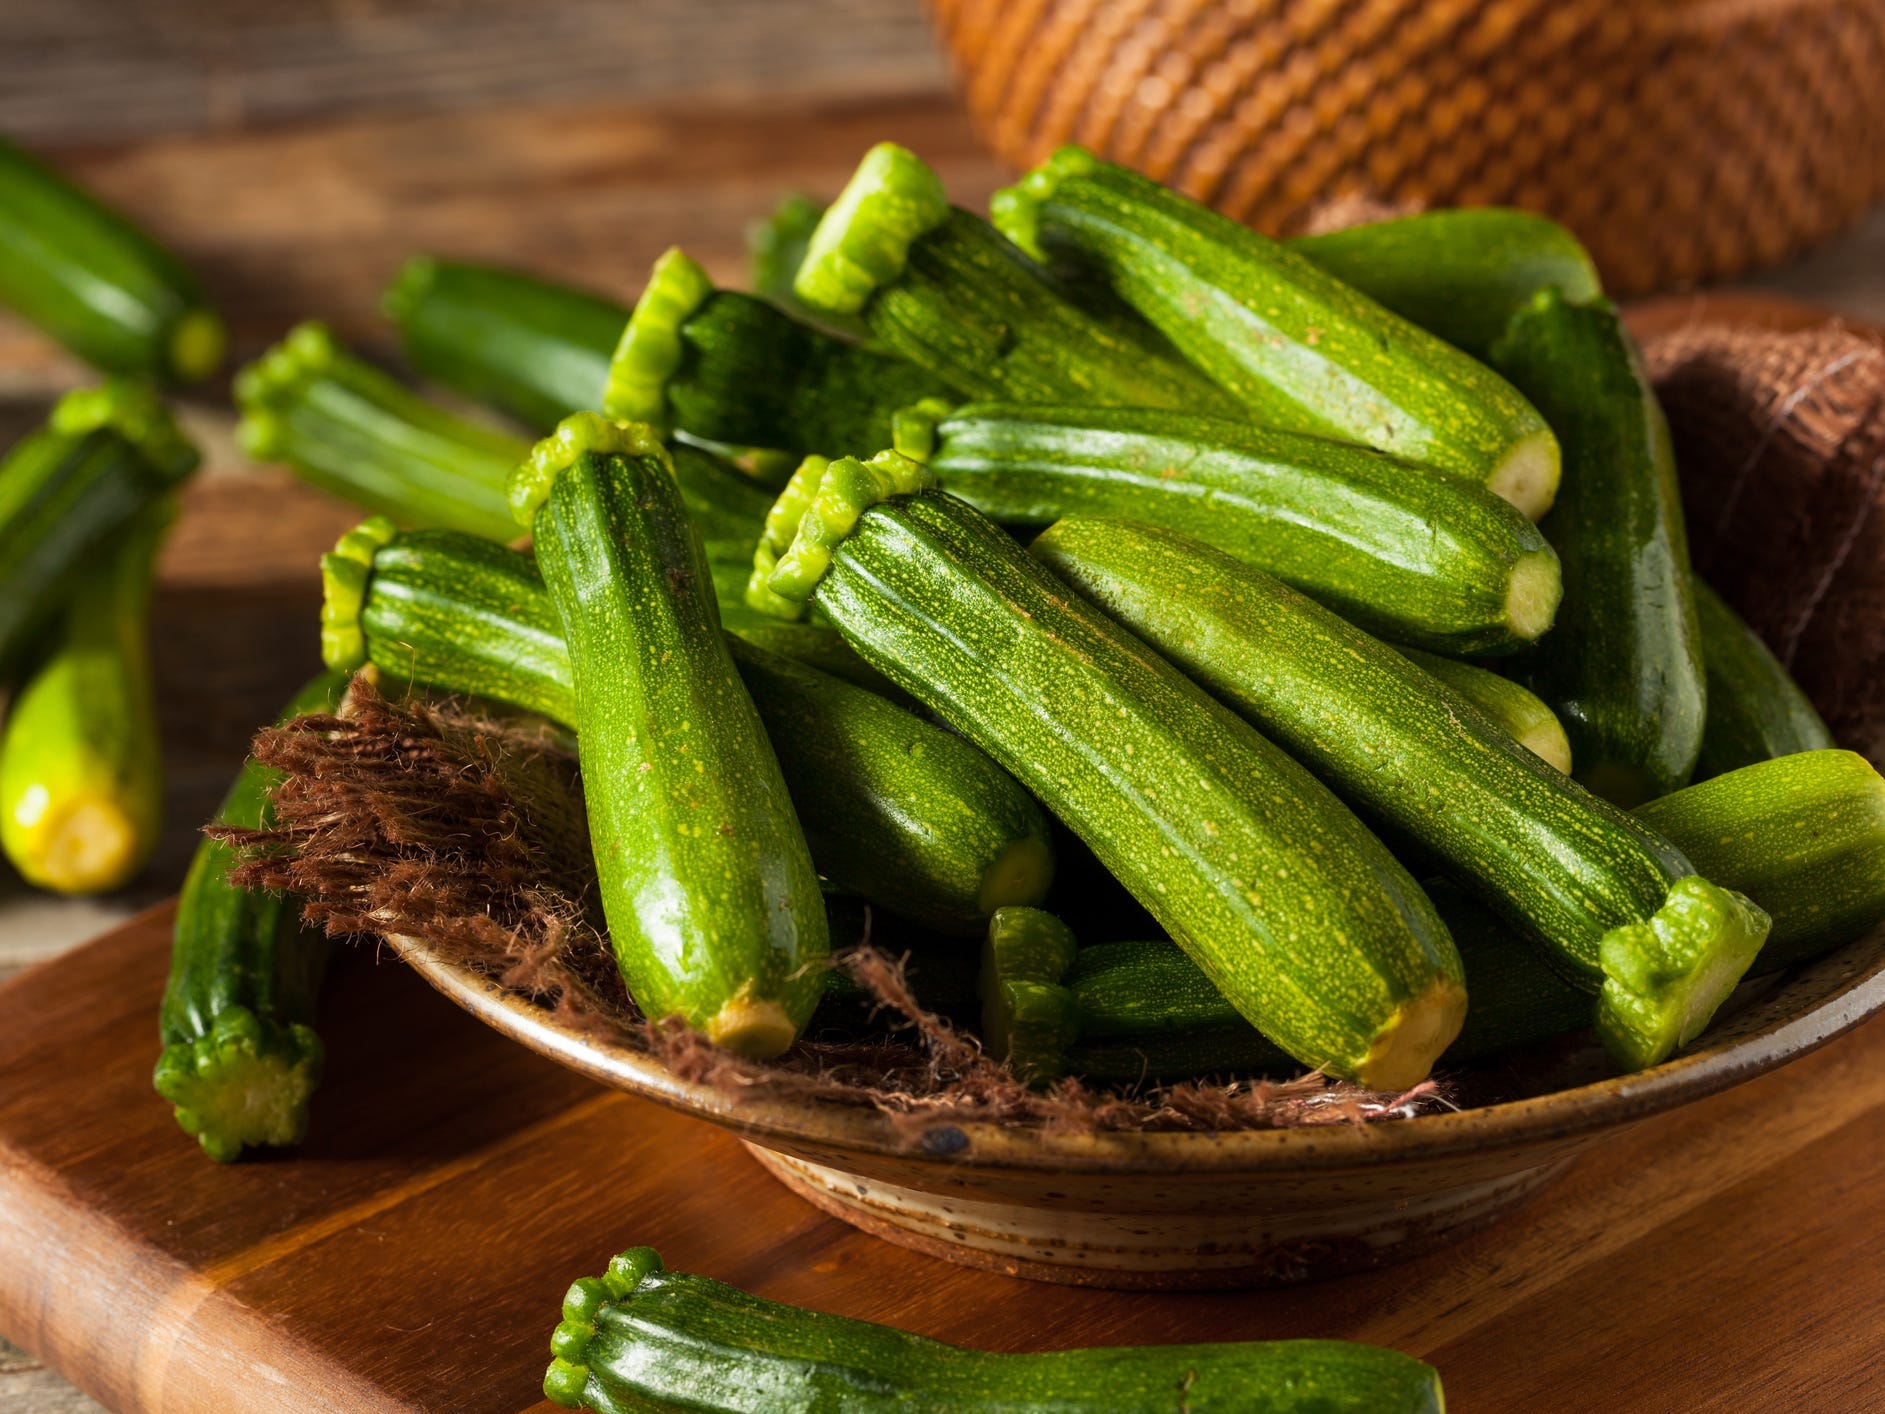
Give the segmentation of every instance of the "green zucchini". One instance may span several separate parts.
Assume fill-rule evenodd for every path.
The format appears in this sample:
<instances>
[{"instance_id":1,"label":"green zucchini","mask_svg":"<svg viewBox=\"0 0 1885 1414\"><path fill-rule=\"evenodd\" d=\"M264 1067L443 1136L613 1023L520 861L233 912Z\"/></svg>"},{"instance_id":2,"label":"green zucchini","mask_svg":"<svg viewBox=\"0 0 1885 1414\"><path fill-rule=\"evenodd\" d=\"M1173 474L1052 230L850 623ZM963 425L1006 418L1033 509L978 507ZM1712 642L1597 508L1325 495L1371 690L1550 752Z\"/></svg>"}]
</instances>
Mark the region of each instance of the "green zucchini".
<instances>
[{"instance_id":1,"label":"green zucchini","mask_svg":"<svg viewBox=\"0 0 1885 1414\"><path fill-rule=\"evenodd\" d=\"M948 205L936 174L907 150L885 142L868 152L845 190L822 218L794 284L800 300L832 315L861 315L876 345L929 370L959 396L1010 401L1180 408L1235 415L1235 405L1211 381L1173 356L1159 353L1138 337L1064 299L1038 267L980 218ZM827 453L847 450L829 442L805 450Z\"/></svg>"},{"instance_id":2,"label":"green zucchini","mask_svg":"<svg viewBox=\"0 0 1885 1414\"><path fill-rule=\"evenodd\" d=\"M15 444L0 463L0 680L18 673L39 635L57 616L74 585L103 543L191 473L199 457L153 394L135 384L116 381L66 395L53 409L44 425Z\"/></svg>"},{"instance_id":3,"label":"green zucchini","mask_svg":"<svg viewBox=\"0 0 1885 1414\"><path fill-rule=\"evenodd\" d=\"M868 332L860 319L819 312L799 300L793 287L811 240L826 208L802 194L792 193L781 199L770 214L748 227L747 238L750 282L754 291L797 319L853 341L866 339Z\"/></svg>"},{"instance_id":4,"label":"green zucchini","mask_svg":"<svg viewBox=\"0 0 1885 1414\"><path fill-rule=\"evenodd\" d=\"M1763 642L1707 584L1696 576L1693 588L1706 682L1706 711L1694 779L1701 781L1745 766L1795 753L1832 748L1836 742L1814 706Z\"/></svg>"},{"instance_id":5,"label":"green zucchini","mask_svg":"<svg viewBox=\"0 0 1885 1414\"><path fill-rule=\"evenodd\" d=\"M1392 457L1355 445L1166 410L984 405L966 406L933 423L916 408L898 424L898 450L927 461L945 488L1005 525L1044 526L1067 515L1123 516L1187 533L1272 573L1354 621L1391 639L1456 654L1508 652L1534 641L1552 623L1559 592L1556 555L1535 526L1507 502L1476 485L1425 475Z\"/></svg>"},{"instance_id":6,"label":"green zucchini","mask_svg":"<svg viewBox=\"0 0 1885 1414\"><path fill-rule=\"evenodd\" d=\"M1636 808L1635 817L1679 844L1697 868L1707 876L1748 895L1774 918L1773 928L1754 969L1763 972L1810 959L1862 936L1885 919L1885 782L1862 756L1843 750L1811 750L1736 769Z\"/></svg>"},{"instance_id":7,"label":"green zucchini","mask_svg":"<svg viewBox=\"0 0 1885 1414\"><path fill-rule=\"evenodd\" d=\"M962 1349L884 1326L773 1303L699 1276L667 1271L652 1248L633 1248L612 1259L605 1276L575 1281L565 1298L543 1387L551 1403L606 1413L679 1409L736 1414L800 1414L800 1410L874 1414L878 1411L977 1411L982 1414L1169 1414L1443 1414L1444 1400L1438 1373L1420 1361L1381 1347L1325 1340L1074 1349L1037 1354L998 1354Z\"/></svg>"},{"instance_id":8,"label":"green zucchini","mask_svg":"<svg viewBox=\"0 0 1885 1414\"><path fill-rule=\"evenodd\" d=\"M1587 251L1567 229L1541 214L1509 208L1487 207L1441 209L1286 241L1291 250L1403 318L1478 359L1485 359L1513 316L1542 289L1555 286L1572 303L1587 303L1603 297L1599 275Z\"/></svg>"},{"instance_id":9,"label":"green zucchini","mask_svg":"<svg viewBox=\"0 0 1885 1414\"><path fill-rule=\"evenodd\" d=\"M1519 391L1481 364L1328 274L1309 259L1143 176L1068 146L995 198L991 208L1000 229L1031 255L1077 259L1103 274L1118 294L1232 396L1241 413L1266 426L1355 441L1488 487L1535 520L1551 506L1559 476L1559 449L1551 430Z\"/></svg>"},{"instance_id":10,"label":"green zucchini","mask_svg":"<svg viewBox=\"0 0 1885 1414\"><path fill-rule=\"evenodd\" d=\"M1573 760L1564 728L1544 701L1517 682L1483 668L1402 645L1394 645L1402 655L1473 704L1513 740L1562 773L1571 774Z\"/></svg>"},{"instance_id":11,"label":"green zucchini","mask_svg":"<svg viewBox=\"0 0 1885 1414\"><path fill-rule=\"evenodd\" d=\"M65 894L90 895L122 888L145 866L158 842L161 827L162 763L147 637L155 558L176 511L173 496L152 502L100 552L103 562L77 583L48 654L17 694L0 735L0 846L22 878L36 886Z\"/></svg>"},{"instance_id":12,"label":"green zucchini","mask_svg":"<svg viewBox=\"0 0 1885 1414\"><path fill-rule=\"evenodd\" d=\"M719 1046L760 1059L777 1055L792 1042L816 1005L829 937L816 874L772 749L720 632L705 556L676 486L672 461L652 428L578 413L537 446L511 477L510 499L520 522L533 530L538 564L562 625L570 662L592 846L615 955L633 998L652 1019L675 1015Z\"/></svg>"},{"instance_id":13,"label":"green zucchini","mask_svg":"<svg viewBox=\"0 0 1885 1414\"><path fill-rule=\"evenodd\" d=\"M1109 620L1075 598L1008 536L963 502L932 489L921 466L889 451L864 464L848 458L831 463L769 585L788 600L811 597L862 656L1001 763L1081 837L1252 1022L1302 1061L1381 1090L1418 1082L1457 1031L1466 1002L1456 953L1425 898L1380 842L1310 775Z\"/></svg>"},{"instance_id":14,"label":"green zucchini","mask_svg":"<svg viewBox=\"0 0 1885 1414\"><path fill-rule=\"evenodd\" d=\"M325 1051L311 1024L330 947L324 933L300 924L296 902L278 893L237 888L227 877L243 857L238 846L206 837L196 849L178 901L169 974L160 1014L161 1055L152 1078L157 1093L174 1106L177 1122L214 1160L232 1162L246 1147L295 1145L305 1136L309 1101L320 1080ZM217 825L246 829L266 828L273 816L269 800L280 774L250 759L238 773L214 819ZM314 679L291 701L280 720L336 710L351 675L329 672Z\"/></svg>"},{"instance_id":15,"label":"green zucchini","mask_svg":"<svg viewBox=\"0 0 1885 1414\"><path fill-rule=\"evenodd\" d=\"M1667 793L1686 782L1699 755L1705 719L1706 685L1680 498L1668 428L1629 334L1610 305L1573 305L1547 289L1515 317L1492 354L1494 363L1535 401L1560 438L1568 470L1561 504L1541 526L1558 551L1563 567L1563 602L1555 630L1530 653L1518 671L1564 723L1583 784L1624 807Z\"/></svg>"},{"instance_id":16,"label":"green zucchini","mask_svg":"<svg viewBox=\"0 0 1885 1414\"><path fill-rule=\"evenodd\" d=\"M729 635L728 648L772 745L818 871L836 885L934 928L972 934L1002 904L1039 901L1053 878L1046 818L1025 791L970 744L864 689ZM370 661L386 675L510 703L575 729L576 699L561 620L529 556L447 531L396 534L382 519L355 528L324 561L323 647L330 667L353 668Z\"/></svg>"},{"instance_id":17,"label":"green zucchini","mask_svg":"<svg viewBox=\"0 0 1885 1414\"><path fill-rule=\"evenodd\" d=\"M226 345L225 328L188 269L134 224L15 146L0 139L0 301L86 361L106 372L189 383L211 376L221 365Z\"/></svg>"},{"instance_id":18,"label":"green zucchini","mask_svg":"<svg viewBox=\"0 0 1885 1414\"><path fill-rule=\"evenodd\" d=\"M518 271L419 255L406 261L383 297L383 311L399 330L406 359L421 375L461 395L511 415L535 431L547 431L570 412L599 408L612 354L630 312L610 299Z\"/></svg>"},{"instance_id":19,"label":"green zucchini","mask_svg":"<svg viewBox=\"0 0 1885 1414\"><path fill-rule=\"evenodd\" d=\"M610 416L652 422L716 442L808 452L870 451L890 443L892 415L902 407L947 391L933 376L895 357L847 344L793 319L765 301L737 292L716 290L704 270L677 248L658 259L611 363L602 406Z\"/></svg>"},{"instance_id":20,"label":"green zucchini","mask_svg":"<svg viewBox=\"0 0 1885 1414\"><path fill-rule=\"evenodd\" d=\"M503 541L518 534L505 497L506 478L529 449L519 438L451 414L343 350L323 325L301 323L279 344L237 374L233 392L242 414L237 437L246 455L258 462L282 462L317 488L409 524L443 526Z\"/></svg>"},{"instance_id":21,"label":"green zucchini","mask_svg":"<svg viewBox=\"0 0 1885 1414\"><path fill-rule=\"evenodd\" d=\"M1769 918L1743 897L1702 878L1680 850L1541 761L1460 695L1398 653L1264 573L1173 532L1121 521L1069 519L1047 530L1032 552L1081 595L1136 634L1296 757L1356 808L1406 834L1507 922L1538 939L1571 978L1598 995L1596 1025L1613 1057L1631 1069L1654 1064L1698 1034L1750 965L1768 930Z\"/></svg>"}]
</instances>

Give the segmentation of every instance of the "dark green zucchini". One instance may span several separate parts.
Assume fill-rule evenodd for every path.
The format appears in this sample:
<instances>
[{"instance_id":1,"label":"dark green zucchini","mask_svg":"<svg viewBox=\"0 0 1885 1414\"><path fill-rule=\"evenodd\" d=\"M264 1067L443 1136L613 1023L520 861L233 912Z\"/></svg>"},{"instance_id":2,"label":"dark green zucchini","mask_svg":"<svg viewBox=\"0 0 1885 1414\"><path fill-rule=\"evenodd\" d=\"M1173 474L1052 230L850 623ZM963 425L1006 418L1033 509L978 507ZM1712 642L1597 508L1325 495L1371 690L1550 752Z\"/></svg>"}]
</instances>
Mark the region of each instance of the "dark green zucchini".
<instances>
[{"instance_id":1,"label":"dark green zucchini","mask_svg":"<svg viewBox=\"0 0 1885 1414\"><path fill-rule=\"evenodd\" d=\"M1382 1414L1443 1414L1444 1401L1438 1373L1418 1360L1385 1348L1328 1340L1076 1349L1037 1354L998 1354L967 1350L884 1326L776 1304L702 1277L666 1271L652 1248L634 1248L612 1259L604 1277L577 1280L566 1295L543 1388L553 1404L607 1414L676 1409L738 1414L805 1414L805 1410L876 1414L880 1411L974 1411L978 1414Z\"/></svg>"},{"instance_id":2,"label":"dark green zucchini","mask_svg":"<svg viewBox=\"0 0 1885 1414\"><path fill-rule=\"evenodd\" d=\"M237 846L206 838L197 847L177 905L170 970L159 1019L163 1049L153 1076L154 1088L174 1106L177 1122L214 1160L232 1162L246 1147L296 1144L305 1136L309 1101L319 1083L325 1052L312 1024L330 946L323 932L300 925L296 902L280 894L234 887L227 876L242 859ZM273 816L269 800L280 774L251 760L240 770L215 817L215 824L242 829L266 828ZM351 675L329 672L314 679L289 703L280 720L336 710Z\"/></svg>"},{"instance_id":3,"label":"dark green zucchini","mask_svg":"<svg viewBox=\"0 0 1885 1414\"><path fill-rule=\"evenodd\" d=\"M1143 176L1068 146L993 200L996 225L1030 255L1080 261L1103 275L1118 294L1232 396L1240 414L1266 426L1358 442L1490 488L1535 520L1551 506L1559 475L1559 451L1550 429L1521 393L1486 367L1335 278L1305 257Z\"/></svg>"},{"instance_id":4,"label":"dark green zucchini","mask_svg":"<svg viewBox=\"0 0 1885 1414\"><path fill-rule=\"evenodd\" d=\"M936 174L907 150L885 142L868 152L844 192L823 216L795 282L796 294L811 307L836 315L861 315L876 345L930 371L958 396L1009 401L1160 407L1235 415L1235 406L1208 378L1137 336L1063 298L1040 269L982 219L948 205ZM826 443L805 449L829 454L846 448Z\"/></svg>"},{"instance_id":5,"label":"dark green zucchini","mask_svg":"<svg viewBox=\"0 0 1885 1414\"><path fill-rule=\"evenodd\" d=\"M105 372L190 383L208 377L222 365L226 342L224 326L188 269L135 225L15 146L0 139L0 302Z\"/></svg>"},{"instance_id":6,"label":"dark green zucchini","mask_svg":"<svg viewBox=\"0 0 1885 1414\"><path fill-rule=\"evenodd\" d=\"M1745 766L1795 753L1833 748L1833 736L1810 701L1763 642L1699 576L1692 581L1706 678L1706 714L1693 779L1701 781Z\"/></svg>"},{"instance_id":7,"label":"dark green zucchini","mask_svg":"<svg viewBox=\"0 0 1885 1414\"><path fill-rule=\"evenodd\" d=\"M1456 1033L1466 1002L1456 953L1423 895L1384 847L1314 778L1106 618L1073 596L1001 530L960 500L930 489L921 466L889 451L866 464L843 458L830 465L769 585L788 600L811 597L860 654L1004 765L1087 843L1250 1020L1302 1061L1383 1090L1415 1084Z\"/></svg>"},{"instance_id":8,"label":"dark green zucchini","mask_svg":"<svg viewBox=\"0 0 1885 1414\"><path fill-rule=\"evenodd\" d=\"M630 312L610 299L513 270L420 255L407 260L384 296L382 309L399 330L406 359L422 375L466 397L511 415L534 430L547 431L569 412L600 408L610 360Z\"/></svg>"},{"instance_id":9,"label":"dark green zucchini","mask_svg":"<svg viewBox=\"0 0 1885 1414\"><path fill-rule=\"evenodd\" d=\"M900 421L898 450L927 461L945 488L1007 526L1043 526L1069 515L1124 517L1184 532L1270 572L1365 627L1391 639L1454 654L1506 653L1534 641L1552 622L1559 594L1556 555L1535 526L1501 497L1463 481L1434 477L1365 447L1166 410L976 404L956 410L933 424L916 410Z\"/></svg>"},{"instance_id":10,"label":"dark green zucchini","mask_svg":"<svg viewBox=\"0 0 1885 1414\"><path fill-rule=\"evenodd\" d=\"M652 428L579 412L538 445L512 476L510 498L519 520L533 531L536 557L567 643L600 899L618 963L635 1001L652 1019L675 1015L719 1046L765 1059L789 1047L816 1004L829 937L816 874L773 750L719 630L707 562L676 485L671 459Z\"/></svg>"},{"instance_id":11,"label":"dark green zucchini","mask_svg":"<svg viewBox=\"0 0 1885 1414\"><path fill-rule=\"evenodd\" d=\"M1570 774L1573 764L1566 732L1545 702L1520 684L1485 668L1400 645L1392 645L1404 656L1468 700L1519 744L1559 771Z\"/></svg>"},{"instance_id":12,"label":"dark green zucchini","mask_svg":"<svg viewBox=\"0 0 1885 1414\"><path fill-rule=\"evenodd\" d=\"M0 737L0 846L27 883L64 894L91 895L122 888L145 866L158 843L161 825L162 763L147 637L155 558L176 512L173 496L150 503L98 551L98 562L78 581L55 629L52 646L10 705Z\"/></svg>"},{"instance_id":13,"label":"dark green zucchini","mask_svg":"<svg viewBox=\"0 0 1885 1414\"><path fill-rule=\"evenodd\" d=\"M768 735L819 872L835 884L929 927L971 934L1002 904L1039 901L1053 876L1046 819L1028 794L973 746L868 691L729 635L729 651ZM398 534L383 519L357 527L324 560L323 644L330 667L354 667L370 661L389 677L510 703L576 728L575 693L560 619L529 556L447 531Z\"/></svg>"},{"instance_id":14,"label":"dark green zucchini","mask_svg":"<svg viewBox=\"0 0 1885 1414\"><path fill-rule=\"evenodd\" d=\"M1586 303L1602 297L1600 278L1590 255L1567 229L1544 216L1510 208L1445 208L1291 240L1284 244L1328 273L1416 325L1478 359L1485 359L1513 316L1542 289L1555 286L1572 303Z\"/></svg>"},{"instance_id":15,"label":"dark green zucchini","mask_svg":"<svg viewBox=\"0 0 1885 1414\"><path fill-rule=\"evenodd\" d=\"M132 383L115 381L66 395L52 410L44 426L17 442L0 462L0 682L18 674L39 634L54 620L78 578L105 542L194 471L199 457L152 393Z\"/></svg>"},{"instance_id":16,"label":"dark green zucchini","mask_svg":"<svg viewBox=\"0 0 1885 1414\"><path fill-rule=\"evenodd\" d=\"M806 452L867 452L890 443L892 415L902 407L947 391L935 377L900 359L844 343L749 295L715 289L705 271L677 248L661 256L625 329L610 369L602 406L609 415L652 422L716 442Z\"/></svg>"},{"instance_id":17,"label":"dark green zucchini","mask_svg":"<svg viewBox=\"0 0 1885 1414\"><path fill-rule=\"evenodd\" d=\"M1137 635L1300 760L1354 807L1410 838L1509 924L1537 938L1572 979L1596 994L1598 1030L1618 1062L1634 1069L1653 1064L1697 1035L1746 970L1768 932L1768 917L1744 898L1701 877L1680 850L1544 763L1464 698L1393 650L1269 576L1194 540L1131 522L1069 519L1047 530L1032 551L1071 587Z\"/></svg>"},{"instance_id":18,"label":"dark green zucchini","mask_svg":"<svg viewBox=\"0 0 1885 1414\"><path fill-rule=\"evenodd\" d=\"M279 344L237 374L233 391L242 415L237 437L246 455L258 462L282 462L319 489L408 524L444 526L497 540L514 539L518 531L505 498L506 478L530 448L521 439L450 413L346 352L320 323L302 323Z\"/></svg>"},{"instance_id":19,"label":"dark green zucchini","mask_svg":"<svg viewBox=\"0 0 1885 1414\"><path fill-rule=\"evenodd\" d=\"M1566 477L1560 504L1541 527L1558 551L1563 566L1563 601L1555 630L1516 671L1555 711L1569 736L1581 783L1626 808L1676 789L1687 780L1699 754L1705 720L1706 684L1676 472L1667 424L1646 379L1636 345L1610 305L1572 305L1548 289L1517 315L1494 350L1493 362L1537 403L1565 449Z\"/></svg>"}]
</instances>

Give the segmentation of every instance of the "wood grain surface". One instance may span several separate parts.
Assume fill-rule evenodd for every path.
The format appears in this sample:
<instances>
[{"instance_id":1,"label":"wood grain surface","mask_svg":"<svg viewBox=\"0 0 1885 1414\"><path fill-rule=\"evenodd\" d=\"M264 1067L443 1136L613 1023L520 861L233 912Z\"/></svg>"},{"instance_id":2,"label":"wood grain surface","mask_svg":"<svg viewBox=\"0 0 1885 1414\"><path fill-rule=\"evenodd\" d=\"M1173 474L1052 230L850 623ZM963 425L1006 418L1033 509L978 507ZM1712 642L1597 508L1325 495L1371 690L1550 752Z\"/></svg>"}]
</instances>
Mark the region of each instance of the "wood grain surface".
<instances>
[{"instance_id":1,"label":"wood grain surface","mask_svg":"<svg viewBox=\"0 0 1885 1414\"><path fill-rule=\"evenodd\" d=\"M1386 1343L1437 1364L1455 1411L1861 1410L1875 1408L1885 1369L1877 1312L1885 1308L1885 1226L1874 1198L1885 1174L1885 1023L1877 1022L1778 1073L1639 1127L1580 1162L1559 1185L1503 1225L1407 1266L1287 1291L1170 1296L1044 1287L949 1265L870 1239L787 1195L723 1131L595 1086L502 1040L454 1009L400 966L359 949L345 958L325 1003L331 1062L307 1147L295 1156L216 1167L179 1133L147 1086L170 915L162 908L0 990L0 1328L112 1408L158 1414L248 1410L548 1411L536 1393L562 1289L626 1245L655 1244L669 1262L778 1299L995 1349L1328 1335Z\"/></svg>"}]
</instances>

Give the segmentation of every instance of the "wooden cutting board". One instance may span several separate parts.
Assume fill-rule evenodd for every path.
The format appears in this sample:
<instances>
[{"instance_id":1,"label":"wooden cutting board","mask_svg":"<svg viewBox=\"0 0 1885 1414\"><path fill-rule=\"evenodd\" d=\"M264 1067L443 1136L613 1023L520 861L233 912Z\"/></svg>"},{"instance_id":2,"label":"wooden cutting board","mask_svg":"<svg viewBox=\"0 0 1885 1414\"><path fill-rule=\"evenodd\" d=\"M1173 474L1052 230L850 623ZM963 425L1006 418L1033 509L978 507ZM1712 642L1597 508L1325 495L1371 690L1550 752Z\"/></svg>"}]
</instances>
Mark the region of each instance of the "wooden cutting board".
<instances>
[{"instance_id":1,"label":"wooden cutting board","mask_svg":"<svg viewBox=\"0 0 1885 1414\"><path fill-rule=\"evenodd\" d=\"M1304 1336L1353 1337L1392 1345L1438 1365L1455 1411L1865 1410L1885 1406L1885 1209L1885 1019L1777 1073L1638 1128L1591 1155L1520 1215L1452 1249L1397 1268L1293 1290L1234 1294L1127 1294L1042 1286L950 1265L878 1242L816 1212L770 1181L727 1132L590 1084L484 1030L394 961L358 948L342 960L324 1006L331 1061L308 1145L296 1155L217 1167L178 1131L148 1084L171 915L167 906L0 988L0 1331L114 1408L158 1414L318 1410L546 1411L538 1387L562 1290L627 1245L652 1244L669 1261L778 1299L996 1349Z\"/></svg>"}]
</instances>

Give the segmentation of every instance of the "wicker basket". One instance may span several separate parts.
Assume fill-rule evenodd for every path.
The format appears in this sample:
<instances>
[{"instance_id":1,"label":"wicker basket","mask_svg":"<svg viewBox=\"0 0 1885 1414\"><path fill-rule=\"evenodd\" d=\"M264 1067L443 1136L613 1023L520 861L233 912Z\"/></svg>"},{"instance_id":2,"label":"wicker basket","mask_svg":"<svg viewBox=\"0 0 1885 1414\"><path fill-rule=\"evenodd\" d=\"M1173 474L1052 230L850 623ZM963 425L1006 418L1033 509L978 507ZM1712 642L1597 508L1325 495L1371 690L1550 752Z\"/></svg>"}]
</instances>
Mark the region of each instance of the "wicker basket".
<instances>
[{"instance_id":1,"label":"wicker basket","mask_svg":"<svg viewBox=\"0 0 1885 1414\"><path fill-rule=\"evenodd\" d=\"M1390 205L1519 204L1560 218L1588 244L1616 294L1640 293L1774 263L1849 224L1885 190L1885 0L931 0L975 119L998 153L1026 165L1071 140L1163 179L1270 233L1294 234L1331 201Z\"/></svg>"}]
</instances>

